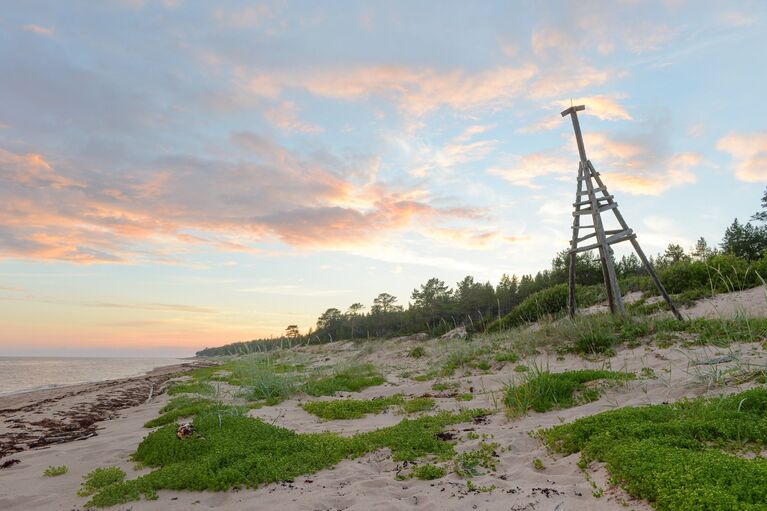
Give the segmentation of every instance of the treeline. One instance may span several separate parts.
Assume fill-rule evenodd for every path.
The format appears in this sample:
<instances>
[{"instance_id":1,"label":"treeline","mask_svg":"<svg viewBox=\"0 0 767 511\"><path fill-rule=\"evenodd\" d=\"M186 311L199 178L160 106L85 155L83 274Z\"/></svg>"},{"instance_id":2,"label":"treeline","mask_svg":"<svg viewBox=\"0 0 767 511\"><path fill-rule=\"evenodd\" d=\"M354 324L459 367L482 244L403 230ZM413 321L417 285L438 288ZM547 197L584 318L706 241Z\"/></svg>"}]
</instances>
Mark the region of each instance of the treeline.
<instances>
[{"instance_id":1,"label":"treeline","mask_svg":"<svg viewBox=\"0 0 767 511\"><path fill-rule=\"evenodd\" d=\"M260 339L201 350L197 356L229 355L269 348L287 343L326 342L342 339L361 339L407 335L424 331L436 336L463 324L468 330L479 331L504 316L523 317L531 297L537 294L550 302L549 309L559 307L562 286L568 279L568 256L566 250L556 254L549 269L520 276L504 274L498 283L479 282L469 275L451 287L438 278L431 278L413 290L406 305L390 293L382 293L373 299L369 311L363 303L354 303L343 309L332 307L321 313L314 329L301 333L296 325L288 325L284 336L277 339ZM725 232L719 247L711 247L702 237L690 251L671 243L664 252L650 259L670 293L680 293L693 290L700 295L700 279L711 279L711 264L718 268L723 264L748 274L755 261L760 269L767 270L767 189L760 210L745 225L736 219ZM638 259L633 253L616 261L616 271L625 292L627 288L651 291L651 284ZM602 269L595 251L578 255L576 262L576 283L584 288L602 283ZM742 288L756 283L756 274L752 271L748 281L740 283ZM591 299L602 298L592 293L586 293Z\"/></svg>"}]
</instances>

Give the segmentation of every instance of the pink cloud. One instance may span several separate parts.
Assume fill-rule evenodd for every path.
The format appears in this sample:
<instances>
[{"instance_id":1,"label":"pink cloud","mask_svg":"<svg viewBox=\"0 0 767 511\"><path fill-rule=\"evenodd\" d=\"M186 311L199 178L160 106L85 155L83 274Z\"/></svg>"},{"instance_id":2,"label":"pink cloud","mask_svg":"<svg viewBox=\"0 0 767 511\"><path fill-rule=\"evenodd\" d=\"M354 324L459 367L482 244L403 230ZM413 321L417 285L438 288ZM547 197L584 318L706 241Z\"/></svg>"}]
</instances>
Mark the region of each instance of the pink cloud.
<instances>
[{"instance_id":1,"label":"pink cloud","mask_svg":"<svg viewBox=\"0 0 767 511\"><path fill-rule=\"evenodd\" d=\"M729 153L733 161L735 174L738 179L745 182L767 182L767 131L747 134L741 134L733 133L721 138L717 141L716 149Z\"/></svg>"},{"instance_id":2,"label":"pink cloud","mask_svg":"<svg viewBox=\"0 0 767 511\"><path fill-rule=\"evenodd\" d=\"M592 132L584 137L588 156L599 172L604 174L604 179L609 189L639 195L659 195L674 187L695 183L697 179L693 169L702 163L702 158L697 153L678 153L667 155L655 148L649 140L615 140L604 133ZM536 189L543 186L535 179L547 176L574 178L577 174L578 164L577 155L573 154L573 148L569 144L560 148L545 152L540 152L517 156L508 165L492 167L486 171L490 174L499 176L515 185Z\"/></svg>"},{"instance_id":3,"label":"pink cloud","mask_svg":"<svg viewBox=\"0 0 767 511\"><path fill-rule=\"evenodd\" d=\"M299 75L281 72L268 74L261 72L250 74L241 68L235 75L242 89L256 96L277 98L285 88L301 88L316 96L351 101L377 96L388 98L395 102L402 111L414 115L424 115L444 106L457 110L506 106L526 94L526 86L538 73L537 67L531 63L516 67L502 66L471 74L459 69L443 72L427 68L415 69L402 66L370 66L342 69L305 72ZM573 89L572 81L568 78L569 85L562 85L557 88ZM592 81L582 78L578 83L580 87ZM538 95L546 95L546 90L539 90Z\"/></svg>"},{"instance_id":4,"label":"pink cloud","mask_svg":"<svg viewBox=\"0 0 767 511\"><path fill-rule=\"evenodd\" d=\"M44 36L51 37L54 33L53 29L34 24L28 24L21 27L25 31Z\"/></svg>"},{"instance_id":5,"label":"pink cloud","mask_svg":"<svg viewBox=\"0 0 767 511\"><path fill-rule=\"evenodd\" d=\"M405 229L426 230L443 220L476 217L478 212L461 208L432 206L423 191L401 192L376 182L354 183L355 170L350 168L346 177L336 171L346 165L331 158L329 168L321 159L305 158L253 133L235 133L231 141L247 155L245 161L212 161L173 157L150 169L128 173L110 182L109 188L101 188L97 177L82 173L76 180L59 171L41 155L0 152L0 169L11 185L0 191L0 256L25 258L64 260L79 263L128 263L145 260L177 264L179 254L208 247L223 251L258 253L260 243L277 240L298 248L333 248L371 243L391 231Z\"/></svg>"},{"instance_id":6,"label":"pink cloud","mask_svg":"<svg viewBox=\"0 0 767 511\"><path fill-rule=\"evenodd\" d=\"M321 127L301 120L299 117L299 110L294 102L284 101L275 107L266 111L264 115L268 120L281 129L287 132L317 133L324 131Z\"/></svg>"}]
</instances>

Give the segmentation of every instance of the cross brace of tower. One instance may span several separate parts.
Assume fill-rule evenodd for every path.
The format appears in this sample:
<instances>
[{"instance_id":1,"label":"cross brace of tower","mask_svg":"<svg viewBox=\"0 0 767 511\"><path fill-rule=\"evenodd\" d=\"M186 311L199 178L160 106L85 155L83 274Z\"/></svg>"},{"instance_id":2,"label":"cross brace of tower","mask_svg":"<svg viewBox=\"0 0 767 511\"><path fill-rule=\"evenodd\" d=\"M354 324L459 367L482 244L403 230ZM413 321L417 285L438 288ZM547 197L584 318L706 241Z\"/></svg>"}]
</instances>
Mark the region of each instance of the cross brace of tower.
<instances>
[{"instance_id":1,"label":"cross brace of tower","mask_svg":"<svg viewBox=\"0 0 767 511\"><path fill-rule=\"evenodd\" d=\"M650 277L677 319L683 319L640 246L635 232L630 228L620 212L613 195L609 194L606 186L592 164L587 158L578 119L577 112L585 109L585 105L573 106L561 112L562 117L571 116L580 158L578 171L577 188L573 214L572 237L569 250L568 287L568 310L570 317L574 317L576 309L575 290L575 271L577 253L598 249L610 311L614 314L626 314L621 293L616 274L612 245L626 241L630 242ZM613 213L620 227L616 229L605 229L601 214L609 211ZM581 219L590 217L591 225L581 225ZM588 241L586 245L578 245Z\"/></svg>"}]
</instances>

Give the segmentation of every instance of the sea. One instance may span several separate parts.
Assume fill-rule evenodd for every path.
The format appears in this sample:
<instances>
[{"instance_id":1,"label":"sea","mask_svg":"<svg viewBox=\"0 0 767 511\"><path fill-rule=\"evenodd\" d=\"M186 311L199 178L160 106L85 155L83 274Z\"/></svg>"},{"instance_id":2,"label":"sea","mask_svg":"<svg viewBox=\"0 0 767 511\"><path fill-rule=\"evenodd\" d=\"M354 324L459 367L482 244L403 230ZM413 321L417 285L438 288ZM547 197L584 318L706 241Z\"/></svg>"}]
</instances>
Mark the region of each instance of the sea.
<instances>
[{"instance_id":1,"label":"sea","mask_svg":"<svg viewBox=\"0 0 767 511\"><path fill-rule=\"evenodd\" d=\"M176 358L113 358L63 357L0 357L0 395L43 389L75 384L101 381L138 376L148 372L155 368L180 363L184 361Z\"/></svg>"}]
</instances>

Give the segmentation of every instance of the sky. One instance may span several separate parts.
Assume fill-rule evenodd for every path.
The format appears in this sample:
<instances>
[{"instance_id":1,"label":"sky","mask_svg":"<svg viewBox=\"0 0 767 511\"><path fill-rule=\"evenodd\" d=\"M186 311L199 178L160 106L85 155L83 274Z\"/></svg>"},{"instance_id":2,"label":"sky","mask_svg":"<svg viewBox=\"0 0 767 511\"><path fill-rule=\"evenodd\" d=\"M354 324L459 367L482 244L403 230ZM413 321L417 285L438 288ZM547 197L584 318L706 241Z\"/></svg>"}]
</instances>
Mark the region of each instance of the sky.
<instances>
[{"instance_id":1,"label":"sky","mask_svg":"<svg viewBox=\"0 0 767 511\"><path fill-rule=\"evenodd\" d=\"M503 273L520 275L547 268L554 254L568 247L578 162L571 122L559 112L574 103L587 105L580 117L587 151L647 253L656 254L671 242L690 248L700 235L715 245L735 217L745 221L758 209L767 178L766 94L767 4L761 1L471 2L343 2L41 1L5 2L0 15L0 355L82 355L185 356L205 347L283 333L289 323L308 330L326 308L370 303L381 292L392 293L405 306L414 287L435 276L452 285L467 275L496 283Z\"/></svg>"}]
</instances>

